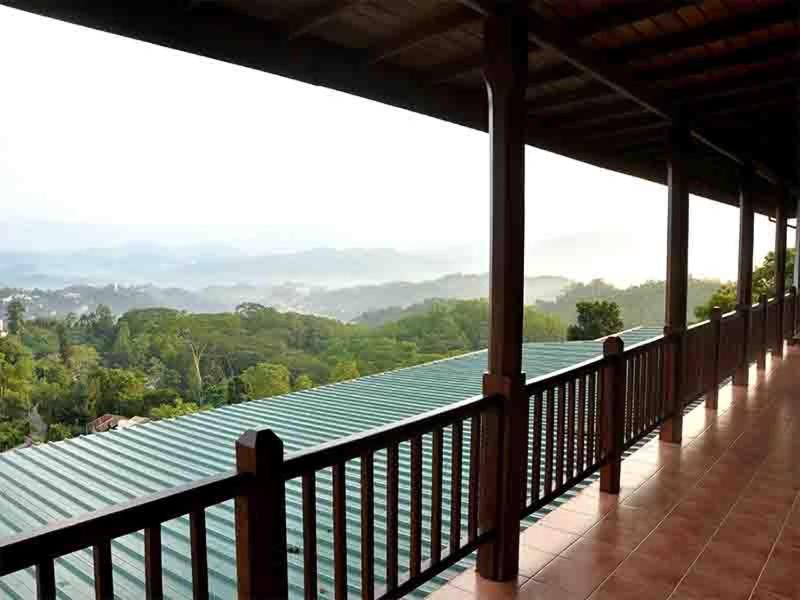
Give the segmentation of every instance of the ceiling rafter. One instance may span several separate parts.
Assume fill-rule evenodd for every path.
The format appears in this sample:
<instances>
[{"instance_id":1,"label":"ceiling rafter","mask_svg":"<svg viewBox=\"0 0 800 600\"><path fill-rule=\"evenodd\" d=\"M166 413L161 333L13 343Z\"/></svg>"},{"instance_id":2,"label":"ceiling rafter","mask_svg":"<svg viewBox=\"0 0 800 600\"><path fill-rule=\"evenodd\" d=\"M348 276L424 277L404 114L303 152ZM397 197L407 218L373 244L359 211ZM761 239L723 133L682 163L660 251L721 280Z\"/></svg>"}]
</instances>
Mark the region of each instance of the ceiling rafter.
<instances>
[{"instance_id":1,"label":"ceiling rafter","mask_svg":"<svg viewBox=\"0 0 800 600\"><path fill-rule=\"evenodd\" d=\"M589 37L605 31L610 31L622 26L635 23L642 20L655 17L665 13L689 6L694 6L701 4L703 0L650 0L636 5L618 6L571 20L566 26L579 37ZM433 82L442 83L473 73L482 67L482 55L476 55L444 66L434 75ZM489 2L479 2L482 8L478 8L473 0L458 0L463 4L484 15L488 14L493 11Z\"/></svg>"},{"instance_id":2,"label":"ceiling rafter","mask_svg":"<svg viewBox=\"0 0 800 600\"><path fill-rule=\"evenodd\" d=\"M332 0L313 10L297 16L288 27L286 36L288 40L293 40L310 32L338 16L342 12L357 4L361 3L364 0Z\"/></svg>"},{"instance_id":3,"label":"ceiling rafter","mask_svg":"<svg viewBox=\"0 0 800 600\"><path fill-rule=\"evenodd\" d=\"M796 19L796 8L787 4L773 6L760 10L753 10L691 29L664 35L655 39L642 41L605 51L608 61L621 64L634 60L645 60L678 51L724 40ZM532 88L574 76L574 72L567 69L555 70L551 73L542 73L532 81Z\"/></svg>"},{"instance_id":4,"label":"ceiling rafter","mask_svg":"<svg viewBox=\"0 0 800 600\"><path fill-rule=\"evenodd\" d=\"M422 43L468 24L478 21L481 17L472 9L459 5L449 12L436 15L424 21L418 22L412 25L405 31L371 49L365 62L369 64L374 64L401 53Z\"/></svg>"},{"instance_id":5,"label":"ceiling rafter","mask_svg":"<svg viewBox=\"0 0 800 600\"><path fill-rule=\"evenodd\" d=\"M529 40L556 53L579 69L589 74L612 89L638 103L659 118L669 122L681 120L677 108L672 106L660 93L652 91L614 64L581 45L566 29L543 18L537 13L530 12L528 20ZM707 137L700 128L693 126L690 133L696 140L736 163L752 162L762 177L774 183L782 182L782 178L775 174L772 168L737 150L733 150L717 143Z\"/></svg>"}]
</instances>

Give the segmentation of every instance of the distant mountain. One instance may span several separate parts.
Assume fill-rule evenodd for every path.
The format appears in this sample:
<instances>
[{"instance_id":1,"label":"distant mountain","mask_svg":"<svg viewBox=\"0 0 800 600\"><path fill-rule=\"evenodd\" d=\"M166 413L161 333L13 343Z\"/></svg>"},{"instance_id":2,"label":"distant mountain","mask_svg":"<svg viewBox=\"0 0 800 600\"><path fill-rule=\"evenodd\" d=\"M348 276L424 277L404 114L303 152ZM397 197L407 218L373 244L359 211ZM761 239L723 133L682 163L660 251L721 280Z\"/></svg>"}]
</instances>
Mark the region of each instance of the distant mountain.
<instances>
[{"instance_id":1,"label":"distant mountain","mask_svg":"<svg viewBox=\"0 0 800 600\"><path fill-rule=\"evenodd\" d=\"M665 281L651 281L643 284L622 289L598 279L585 284L579 283L571 285L554 301L539 300L536 308L559 316L565 323L574 323L576 319L576 303L580 301L603 300L614 301L619 305L622 319L626 327L641 325L663 325L665 305ZM690 322L694 320L694 307L704 303L719 288L720 282L716 280L690 278L687 297L687 318Z\"/></svg>"},{"instance_id":2,"label":"distant mountain","mask_svg":"<svg viewBox=\"0 0 800 600\"><path fill-rule=\"evenodd\" d=\"M473 275L455 274L428 281L415 283L405 282L397 282L374 286L360 286L334 290L326 290L309 293L300 306L301 311L332 316L344 320L360 320L377 318L373 315L361 317L365 313L386 310L389 314L430 299L471 299L489 297L489 274ZM572 282L566 278L554 276L528 277L525 283L525 304L531 304L538 300L553 300Z\"/></svg>"},{"instance_id":3,"label":"distant mountain","mask_svg":"<svg viewBox=\"0 0 800 600\"><path fill-rule=\"evenodd\" d=\"M302 281L317 285L340 287L350 285L382 283L395 280L418 280L436 277L462 269L464 258L456 256L440 256L405 253L390 249L343 249L321 248L298 252L250 256L232 249L215 245L186 247L173 249L152 245L132 244L127 246L62 253L0 252L0 285L28 288L53 288L84 284L104 285L114 283L129 285L152 285L201 289L209 286L252 285L261 287L280 284L286 281Z\"/></svg>"}]
</instances>

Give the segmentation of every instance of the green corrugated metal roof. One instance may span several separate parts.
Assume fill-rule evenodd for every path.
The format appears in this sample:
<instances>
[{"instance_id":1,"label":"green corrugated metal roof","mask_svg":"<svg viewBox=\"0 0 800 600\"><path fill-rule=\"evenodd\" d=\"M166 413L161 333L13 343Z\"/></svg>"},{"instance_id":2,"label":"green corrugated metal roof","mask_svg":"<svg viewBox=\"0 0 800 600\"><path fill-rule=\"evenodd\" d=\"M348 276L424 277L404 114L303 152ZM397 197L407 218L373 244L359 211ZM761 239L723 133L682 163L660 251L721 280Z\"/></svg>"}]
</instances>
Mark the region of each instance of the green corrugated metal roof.
<instances>
[{"instance_id":1,"label":"green corrugated metal roof","mask_svg":"<svg viewBox=\"0 0 800 600\"><path fill-rule=\"evenodd\" d=\"M486 361L486 350L450 359L187 416L0 454L0 537L31 531L57 521L234 468L234 441L247 428L269 426L283 439L287 453L388 423L480 393ZM207 510L210 591L214 598L235 598L235 566L232 501ZM171 598L190 598L191 582L187 518L166 522L162 530L165 595ZM536 377L594 357L601 352L601 341L525 344L522 363L528 377ZM132 534L113 542L115 588L118 598L143 598L143 534ZM318 539L321 595L330 597L332 588L332 554L330 473L318 474ZM91 550L86 550L58 560L56 570L59 599L93 598ZM347 471L349 577L353 596L358 597L359 571L359 484L358 461L350 462ZM384 456L376 454L376 576L383 576ZM288 540L291 550L302 548L302 524L299 485L291 481L287 487ZM35 598L33 571L29 570L0 578L0 597ZM407 518L408 448L401 447L401 566L407 560L408 539L402 535ZM302 554L290 552L290 583L294 597L302 595ZM627 345L660 335L659 328L642 328L622 333ZM445 506L449 497L449 467L445 467ZM449 431L445 436L445 464L449 463ZM440 577L422 590L430 591L444 580ZM426 459L424 491L430 485ZM429 518L427 502L424 511L427 529ZM430 441L424 442L427 459ZM465 431L465 447L470 442Z\"/></svg>"}]
</instances>

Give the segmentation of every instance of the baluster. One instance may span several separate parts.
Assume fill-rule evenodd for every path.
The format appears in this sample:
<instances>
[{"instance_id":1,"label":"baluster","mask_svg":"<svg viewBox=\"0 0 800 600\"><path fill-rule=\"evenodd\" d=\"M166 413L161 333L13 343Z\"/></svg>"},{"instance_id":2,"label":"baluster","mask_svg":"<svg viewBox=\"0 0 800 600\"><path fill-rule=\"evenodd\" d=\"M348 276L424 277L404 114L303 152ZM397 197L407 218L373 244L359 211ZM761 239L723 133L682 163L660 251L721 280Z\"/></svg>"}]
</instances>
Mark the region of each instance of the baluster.
<instances>
[{"instance_id":1,"label":"baluster","mask_svg":"<svg viewBox=\"0 0 800 600\"><path fill-rule=\"evenodd\" d=\"M47 558L38 562L36 566L36 594L37 600L55 600L56 596L56 591L54 565L54 559Z\"/></svg>"},{"instance_id":2,"label":"baluster","mask_svg":"<svg viewBox=\"0 0 800 600\"><path fill-rule=\"evenodd\" d=\"M344 463L340 462L333 466L333 517L334 569L334 594L335 600L347 600L347 547L346 510L346 468Z\"/></svg>"},{"instance_id":3,"label":"baluster","mask_svg":"<svg viewBox=\"0 0 800 600\"><path fill-rule=\"evenodd\" d=\"M95 594L96 600L106 600L114 597L113 586L113 574L112 563L111 540L106 540L93 546L94 578Z\"/></svg>"},{"instance_id":4,"label":"baluster","mask_svg":"<svg viewBox=\"0 0 800 600\"><path fill-rule=\"evenodd\" d=\"M627 359L628 369L627 377L628 383L627 389L626 416L625 440L629 440L633 437L635 429L635 420L637 396L637 392L636 385L637 381L636 374L636 355L634 354Z\"/></svg>"},{"instance_id":5,"label":"baluster","mask_svg":"<svg viewBox=\"0 0 800 600\"><path fill-rule=\"evenodd\" d=\"M596 423L596 405L597 401L596 394L596 386L597 372L592 371L589 375L588 380L588 436L589 446L587 459L588 465L594 465L597 460L598 446L596 435L597 428Z\"/></svg>"},{"instance_id":6,"label":"baluster","mask_svg":"<svg viewBox=\"0 0 800 600\"><path fill-rule=\"evenodd\" d=\"M481 415L474 415L471 420L470 447L469 495L468 520L468 534L470 541L475 539L478 534L478 511L480 467L481 425Z\"/></svg>"},{"instance_id":7,"label":"baluster","mask_svg":"<svg viewBox=\"0 0 800 600\"><path fill-rule=\"evenodd\" d=\"M575 456L575 424L576 420L575 409L575 382L571 378L566 387L567 394L566 398L568 406L567 412L568 416L567 433L567 457L566 474L568 480L573 477L575 470L574 460Z\"/></svg>"},{"instance_id":8,"label":"baluster","mask_svg":"<svg viewBox=\"0 0 800 600\"><path fill-rule=\"evenodd\" d=\"M411 441L411 461L410 514L411 523L410 532L410 572L412 578L420 574L421 566L422 524L422 436L416 436Z\"/></svg>"},{"instance_id":9,"label":"baluster","mask_svg":"<svg viewBox=\"0 0 800 600\"><path fill-rule=\"evenodd\" d=\"M442 481L443 459L443 432L441 428L437 428L433 431L432 438L432 463L431 467L432 471L431 486L431 546L430 553L432 565L440 561L441 555L442 501ZM471 443L474 443L474 439L471 439Z\"/></svg>"},{"instance_id":10,"label":"baluster","mask_svg":"<svg viewBox=\"0 0 800 600\"><path fill-rule=\"evenodd\" d=\"M581 374L577 381L577 407L578 411L577 452L577 468L578 472L582 472L585 467L585 459L586 411L586 374Z\"/></svg>"},{"instance_id":11,"label":"baluster","mask_svg":"<svg viewBox=\"0 0 800 600\"><path fill-rule=\"evenodd\" d=\"M637 393L638 397L637 406L637 436L645 431L647 426L646 413L647 396L646 389L646 351L640 351L637 355L637 372L638 376Z\"/></svg>"},{"instance_id":12,"label":"baluster","mask_svg":"<svg viewBox=\"0 0 800 600\"><path fill-rule=\"evenodd\" d=\"M207 554L205 512L204 508L193 512L189 514L190 549L192 569L192 578L193 600L208 600L209 596L208 581Z\"/></svg>"},{"instance_id":13,"label":"baluster","mask_svg":"<svg viewBox=\"0 0 800 600\"><path fill-rule=\"evenodd\" d=\"M147 600L160 600L163 596L162 569L161 528L160 524L145 529L144 552L146 595Z\"/></svg>"},{"instance_id":14,"label":"baluster","mask_svg":"<svg viewBox=\"0 0 800 600\"><path fill-rule=\"evenodd\" d=\"M541 392L537 392L533 398L534 406L534 415L532 433L531 483L531 503L534 504L541 496L541 447L543 407L542 408L543 396Z\"/></svg>"},{"instance_id":15,"label":"baluster","mask_svg":"<svg viewBox=\"0 0 800 600\"><path fill-rule=\"evenodd\" d=\"M398 491L398 479L399 457L398 446L392 443L387 450L387 504L386 508L387 514L386 537L386 570L387 592L396 589L398 581L398 504L399 500Z\"/></svg>"},{"instance_id":16,"label":"baluster","mask_svg":"<svg viewBox=\"0 0 800 600\"><path fill-rule=\"evenodd\" d=\"M462 490L462 459L463 437L463 423L457 420L452 427L451 470L451 478L452 482L451 493L450 520L450 537L449 542L450 552L453 553L459 549L461 544L461 512Z\"/></svg>"},{"instance_id":17,"label":"baluster","mask_svg":"<svg viewBox=\"0 0 800 600\"><path fill-rule=\"evenodd\" d=\"M564 462L565 440L566 418L566 383L561 383L557 389L557 401L558 405L557 418L556 472L555 483L558 488L564 481Z\"/></svg>"},{"instance_id":18,"label":"baluster","mask_svg":"<svg viewBox=\"0 0 800 600\"><path fill-rule=\"evenodd\" d=\"M374 568L374 461L372 452L361 456L361 572L362 580L361 585L363 600L373 600L375 587Z\"/></svg>"},{"instance_id":19,"label":"baluster","mask_svg":"<svg viewBox=\"0 0 800 600\"><path fill-rule=\"evenodd\" d=\"M554 467L553 463L554 457L554 434L557 426L555 420L555 388L550 388L547 392L547 414L546 429L545 452L545 459L546 467L544 481L544 489L546 495L553 491L553 477Z\"/></svg>"},{"instance_id":20,"label":"baluster","mask_svg":"<svg viewBox=\"0 0 800 600\"><path fill-rule=\"evenodd\" d=\"M303 539L304 551L304 596L306 600L314 600L318 597L317 552L317 529L316 506L316 482L315 471L303 473L302 482Z\"/></svg>"}]
</instances>

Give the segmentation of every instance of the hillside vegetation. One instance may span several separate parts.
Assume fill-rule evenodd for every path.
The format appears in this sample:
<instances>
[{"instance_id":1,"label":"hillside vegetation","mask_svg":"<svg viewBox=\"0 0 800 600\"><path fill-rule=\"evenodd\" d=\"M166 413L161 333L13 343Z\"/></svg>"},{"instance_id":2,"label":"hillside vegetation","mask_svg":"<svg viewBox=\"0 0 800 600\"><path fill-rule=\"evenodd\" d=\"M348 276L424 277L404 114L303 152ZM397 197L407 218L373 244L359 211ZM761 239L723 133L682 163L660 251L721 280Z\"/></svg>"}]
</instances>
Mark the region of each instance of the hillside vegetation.
<instances>
[{"instance_id":1,"label":"hillside vegetation","mask_svg":"<svg viewBox=\"0 0 800 600\"><path fill-rule=\"evenodd\" d=\"M117 320L105 305L78 318L23 320L23 303L10 304L12 334L0 339L0 450L19 445L30 431L32 411L38 412L48 426L47 439L58 439L83 432L88 421L107 413L129 416L140 415L163 418L254 398L260 398L416 364L484 348L488 338L488 303L484 300L434 302L426 313L408 316L375 328L308 315L281 312L258 304L242 304L234 313L196 314L161 308L128 311ZM565 329L561 322L530 307L525 310L525 337L527 341L563 340Z\"/></svg>"}]
</instances>

